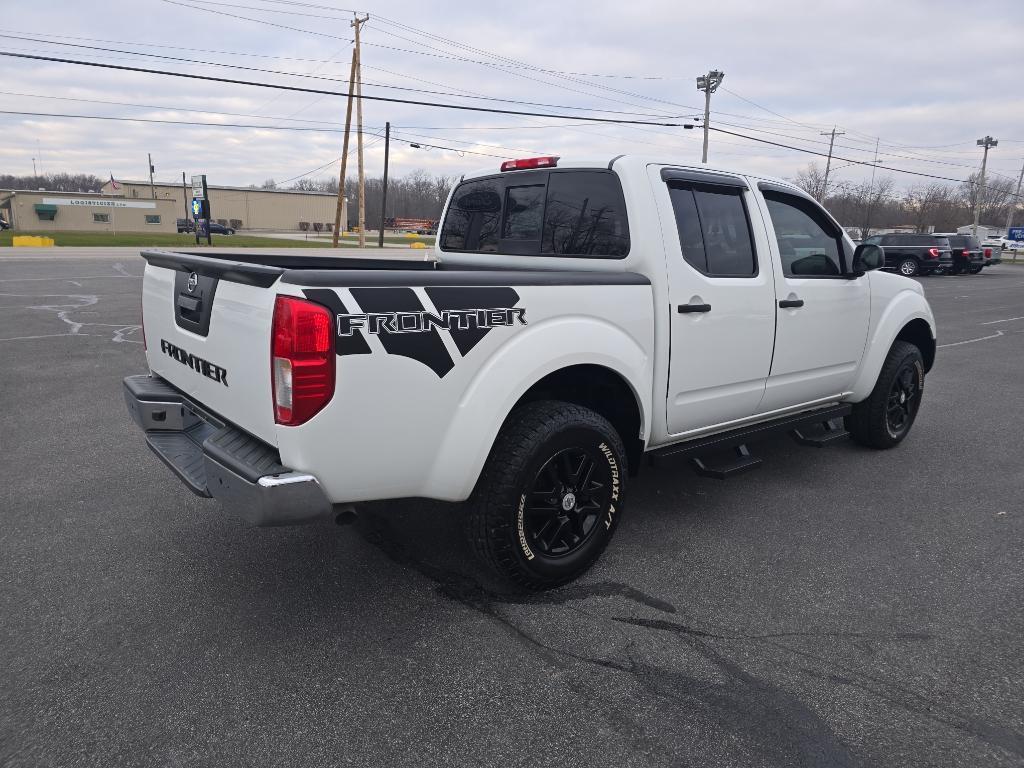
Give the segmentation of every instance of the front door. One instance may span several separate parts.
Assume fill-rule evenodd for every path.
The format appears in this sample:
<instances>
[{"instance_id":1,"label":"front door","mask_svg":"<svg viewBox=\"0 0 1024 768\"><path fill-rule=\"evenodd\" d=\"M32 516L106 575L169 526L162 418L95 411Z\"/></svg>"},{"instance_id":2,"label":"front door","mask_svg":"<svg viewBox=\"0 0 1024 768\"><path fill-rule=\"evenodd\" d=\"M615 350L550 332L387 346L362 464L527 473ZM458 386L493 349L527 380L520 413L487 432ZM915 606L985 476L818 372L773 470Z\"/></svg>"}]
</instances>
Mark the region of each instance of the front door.
<instances>
[{"instance_id":1,"label":"front door","mask_svg":"<svg viewBox=\"0 0 1024 768\"><path fill-rule=\"evenodd\" d=\"M659 183L667 186L673 218L663 217L663 238L668 262L669 292L670 334L670 364L667 395L667 424L669 434L675 435L753 416L761 400L771 363L775 326L775 288L765 235L752 232L748 210L755 204L752 192L740 177L665 170Z\"/></svg>"},{"instance_id":2,"label":"front door","mask_svg":"<svg viewBox=\"0 0 1024 768\"><path fill-rule=\"evenodd\" d=\"M850 390L864 350L870 317L869 277L850 278L846 273L852 253L845 243L841 230L822 208L809 198L782 190L762 187L768 222L772 230L772 246L776 253L775 284L778 299L775 350L764 397L758 410L762 413L839 396Z\"/></svg>"}]
</instances>

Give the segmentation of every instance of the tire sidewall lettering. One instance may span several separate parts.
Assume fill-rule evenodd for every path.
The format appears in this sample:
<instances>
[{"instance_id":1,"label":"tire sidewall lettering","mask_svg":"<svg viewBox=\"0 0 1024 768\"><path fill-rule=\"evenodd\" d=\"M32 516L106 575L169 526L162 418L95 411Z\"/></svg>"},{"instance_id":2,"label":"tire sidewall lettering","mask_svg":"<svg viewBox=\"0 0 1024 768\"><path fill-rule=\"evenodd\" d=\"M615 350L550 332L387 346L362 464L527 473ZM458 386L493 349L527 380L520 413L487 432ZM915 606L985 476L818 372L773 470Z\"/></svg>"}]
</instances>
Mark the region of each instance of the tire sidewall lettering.
<instances>
[{"instance_id":1,"label":"tire sidewall lettering","mask_svg":"<svg viewBox=\"0 0 1024 768\"><path fill-rule=\"evenodd\" d=\"M522 551L527 560L533 560L535 556L527 541L524 528L524 517L527 494L523 493L520 497L517 513L517 535L519 544Z\"/></svg>"}]
</instances>

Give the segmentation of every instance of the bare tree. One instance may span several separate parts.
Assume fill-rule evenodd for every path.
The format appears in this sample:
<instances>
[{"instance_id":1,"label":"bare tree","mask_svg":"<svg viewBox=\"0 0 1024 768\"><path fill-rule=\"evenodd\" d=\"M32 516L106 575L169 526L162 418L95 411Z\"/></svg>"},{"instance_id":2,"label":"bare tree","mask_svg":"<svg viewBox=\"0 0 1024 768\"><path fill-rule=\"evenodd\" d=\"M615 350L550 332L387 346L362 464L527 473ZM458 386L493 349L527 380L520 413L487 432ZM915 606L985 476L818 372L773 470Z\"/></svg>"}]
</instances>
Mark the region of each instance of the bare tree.
<instances>
[{"instance_id":1,"label":"bare tree","mask_svg":"<svg viewBox=\"0 0 1024 768\"><path fill-rule=\"evenodd\" d=\"M277 188L277 182L272 178L267 178L261 185L261 189L268 190L273 190Z\"/></svg>"},{"instance_id":2,"label":"bare tree","mask_svg":"<svg viewBox=\"0 0 1024 768\"><path fill-rule=\"evenodd\" d=\"M973 212L976 202L980 200L980 222L986 224L990 224L1004 221L1014 200L1015 180L1005 177L998 177L990 174L986 178L984 188L979 188L979 173L972 173L962 186L962 192L968 216Z\"/></svg>"},{"instance_id":3,"label":"bare tree","mask_svg":"<svg viewBox=\"0 0 1024 768\"><path fill-rule=\"evenodd\" d=\"M903 207L907 214L909 223L913 223L918 233L925 233L931 231L950 231L957 227L964 212L964 207L962 197L957 190L943 183L934 182L923 185L915 186L908 189L903 199Z\"/></svg>"},{"instance_id":4,"label":"bare tree","mask_svg":"<svg viewBox=\"0 0 1024 768\"><path fill-rule=\"evenodd\" d=\"M18 176L7 174L0 174L0 189L23 190L32 190L45 189L49 191L76 192L99 192L105 180L91 174L56 173L32 176Z\"/></svg>"},{"instance_id":5,"label":"bare tree","mask_svg":"<svg viewBox=\"0 0 1024 768\"><path fill-rule=\"evenodd\" d=\"M817 162L811 162L802 170L798 172L795 178L790 180L795 184L817 200L824 200L826 197L825 180L824 171L819 166Z\"/></svg>"}]
</instances>

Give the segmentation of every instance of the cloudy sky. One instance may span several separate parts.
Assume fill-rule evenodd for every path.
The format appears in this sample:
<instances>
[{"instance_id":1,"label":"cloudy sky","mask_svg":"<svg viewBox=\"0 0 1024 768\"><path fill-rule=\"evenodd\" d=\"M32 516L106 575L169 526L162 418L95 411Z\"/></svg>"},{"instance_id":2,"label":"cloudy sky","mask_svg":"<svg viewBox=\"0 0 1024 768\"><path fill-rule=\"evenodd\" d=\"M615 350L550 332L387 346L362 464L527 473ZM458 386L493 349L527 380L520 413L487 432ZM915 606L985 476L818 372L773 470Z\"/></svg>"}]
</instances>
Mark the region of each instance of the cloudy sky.
<instances>
[{"instance_id":1,"label":"cloudy sky","mask_svg":"<svg viewBox=\"0 0 1024 768\"><path fill-rule=\"evenodd\" d=\"M890 166L962 180L980 163L979 137L989 134L1001 140L989 157L992 172L1017 177L1024 159L1024 19L1019 0L810 2L750 0L473 3L452 1L372 0L356 9L371 16L363 31L363 94L536 112L683 124L703 111L694 76L716 67L727 74L713 100L712 124L731 132L816 151L828 150L823 132L838 125L836 156L870 161L880 140L879 161ZM0 114L0 172L23 174L64 171L144 179L147 152L152 152L158 181L180 181L181 173L207 172L211 183L244 185L337 175L345 107L344 98L4 57L0 60L0 111L84 115L168 121L152 123ZM0 50L337 91L346 89L350 63L352 9L335 0L0 0ZM500 159L535 154L604 158L627 152L700 162L701 131L670 127L612 125L365 101L366 173L379 176L383 165L382 125L392 122L392 172L400 175L416 169L449 174L499 165ZM712 133L710 164L779 176L792 176L814 156L738 137ZM836 159L833 166L841 178L862 179L871 170ZM901 187L926 180L894 174Z\"/></svg>"}]
</instances>

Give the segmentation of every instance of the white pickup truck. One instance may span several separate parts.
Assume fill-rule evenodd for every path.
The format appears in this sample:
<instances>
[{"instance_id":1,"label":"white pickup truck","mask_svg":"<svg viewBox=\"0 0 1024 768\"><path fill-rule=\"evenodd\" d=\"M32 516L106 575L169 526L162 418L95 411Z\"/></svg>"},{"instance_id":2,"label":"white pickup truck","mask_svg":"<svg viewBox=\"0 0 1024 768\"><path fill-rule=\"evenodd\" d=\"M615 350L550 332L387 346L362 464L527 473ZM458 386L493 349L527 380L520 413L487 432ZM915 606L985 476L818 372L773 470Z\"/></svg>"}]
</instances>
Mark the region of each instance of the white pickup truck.
<instances>
[{"instance_id":1,"label":"white pickup truck","mask_svg":"<svg viewBox=\"0 0 1024 768\"><path fill-rule=\"evenodd\" d=\"M522 159L462 177L449 198L435 251L421 261L332 257L293 251L286 255L146 251L142 315L150 373L124 380L125 401L151 448L197 494L214 498L255 525L290 524L328 518L365 501L417 496L460 503L473 548L501 575L527 588L546 588L575 578L598 558L621 520L627 481L645 460L686 457L703 473L722 478L759 464L746 445L771 431L786 430L816 446L848 434L864 445L885 449L901 442L913 424L936 349L934 317L917 281L884 272L878 246L854 246L833 218L802 190L782 181L621 155L598 162L567 162L554 157Z\"/></svg>"}]
</instances>

